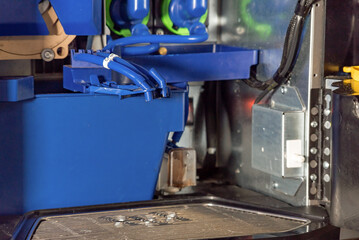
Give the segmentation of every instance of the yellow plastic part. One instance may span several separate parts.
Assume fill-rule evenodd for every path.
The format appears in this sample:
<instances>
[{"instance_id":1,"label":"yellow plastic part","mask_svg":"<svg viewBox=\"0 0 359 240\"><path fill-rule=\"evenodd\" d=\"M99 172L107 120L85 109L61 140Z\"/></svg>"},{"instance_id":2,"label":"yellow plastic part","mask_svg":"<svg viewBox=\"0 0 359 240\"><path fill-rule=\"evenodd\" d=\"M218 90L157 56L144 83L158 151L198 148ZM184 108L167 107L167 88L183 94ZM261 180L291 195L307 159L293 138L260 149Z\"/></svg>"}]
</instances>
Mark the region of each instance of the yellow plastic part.
<instances>
[{"instance_id":1,"label":"yellow plastic part","mask_svg":"<svg viewBox=\"0 0 359 240\"><path fill-rule=\"evenodd\" d=\"M350 67L345 67L344 66L343 71L347 73L351 73L351 75L352 79L350 79L344 80L344 83L351 84L351 86L352 90L356 93L359 93L359 66L352 66Z\"/></svg>"}]
</instances>

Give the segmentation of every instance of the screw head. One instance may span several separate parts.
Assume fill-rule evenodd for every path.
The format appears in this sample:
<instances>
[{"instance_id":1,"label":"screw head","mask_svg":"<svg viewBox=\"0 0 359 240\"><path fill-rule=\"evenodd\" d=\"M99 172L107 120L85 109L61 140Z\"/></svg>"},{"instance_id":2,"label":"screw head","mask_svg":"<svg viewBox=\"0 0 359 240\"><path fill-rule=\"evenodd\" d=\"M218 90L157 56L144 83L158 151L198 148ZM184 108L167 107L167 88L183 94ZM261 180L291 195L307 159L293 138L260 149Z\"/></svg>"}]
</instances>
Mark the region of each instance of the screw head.
<instances>
[{"instance_id":1,"label":"screw head","mask_svg":"<svg viewBox=\"0 0 359 240\"><path fill-rule=\"evenodd\" d=\"M325 174L323 178L324 181L328 183L330 180L330 176L327 174Z\"/></svg>"},{"instance_id":2,"label":"screw head","mask_svg":"<svg viewBox=\"0 0 359 240\"><path fill-rule=\"evenodd\" d=\"M310 123L311 127L316 128L318 125L319 124L315 121L313 121Z\"/></svg>"},{"instance_id":3,"label":"screw head","mask_svg":"<svg viewBox=\"0 0 359 240\"><path fill-rule=\"evenodd\" d=\"M330 154L330 149L329 148L325 148L323 151L324 155L329 156Z\"/></svg>"},{"instance_id":4,"label":"screw head","mask_svg":"<svg viewBox=\"0 0 359 240\"><path fill-rule=\"evenodd\" d=\"M313 147L310 149L310 153L313 154L317 154L318 151L317 148Z\"/></svg>"},{"instance_id":5,"label":"screw head","mask_svg":"<svg viewBox=\"0 0 359 240\"><path fill-rule=\"evenodd\" d=\"M331 128L331 123L328 121L327 120L324 124L324 128L329 129Z\"/></svg>"},{"instance_id":6,"label":"screw head","mask_svg":"<svg viewBox=\"0 0 359 240\"><path fill-rule=\"evenodd\" d=\"M311 160L313 161L310 161L310 167L312 168L316 168L318 164L317 163L315 160Z\"/></svg>"},{"instance_id":7,"label":"screw head","mask_svg":"<svg viewBox=\"0 0 359 240\"><path fill-rule=\"evenodd\" d=\"M328 169L330 165L327 161L324 161L323 163L323 167L324 169Z\"/></svg>"},{"instance_id":8,"label":"screw head","mask_svg":"<svg viewBox=\"0 0 359 240\"><path fill-rule=\"evenodd\" d=\"M326 110L325 108L324 113L325 116L329 116L331 112L331 110L327 109Z\"/></svg>"},{"instance_id":9,"label":"screw head","mask_svg":"<svg viewBox=\"0 0 359 240\"><path fill-rule=\"evenodd\" d=\"M282 86L281 89L281 93L284 94L287 92L287 88L284 86Z\"/></svg>"},{"instance_id":10,"label":"screw head","mask_svg":"<svg viewBox=\"0 0 359 240\"><path fill-rule=\"evenodd\" d=\"M312 174L311 173L310 178L312 181L316 181L317 179L317 175L316 174Z\"/></svg>"},{"instance_id":11,"label":"screw head","mask_svg":"<svg viewBox=\"0 0 359 240\"><path fill-rule=\"evenodd\" d=\"M316 115L320 112L319 111L317 107L313 107L312 109L311 107L311 113L312 115Z\"/></svg>"},{"instance_id":12,"label":"screw head","mask_svg":"<svg viewBox=\"0 0 359 240\"><path fill-rule=\"evenodd\" d=\"M312 134L310 137L311 141L314 142L318 140L318 136L316 134Z\"/></svg>"},{"instance_id":13,"label":"screw head","mask_svg":"<svg viewBox=\"0 0 359 240\"><path fill-rule=\"evenodd\" d=\"M156 30L156 35L164 35L164 30L160 28Z\"/></svg>"},{"instance_id":14,"label":"screw head","mask_svg":"<svg viewBox=\"0 0 359 240\"><path fill-rule=\"evenodd\" d=\"M41 52L41 56L44 61L48 62L52 61L55 57L55 54L53 50L51 49L45 49Z\"/></svg>"}]
</instances>

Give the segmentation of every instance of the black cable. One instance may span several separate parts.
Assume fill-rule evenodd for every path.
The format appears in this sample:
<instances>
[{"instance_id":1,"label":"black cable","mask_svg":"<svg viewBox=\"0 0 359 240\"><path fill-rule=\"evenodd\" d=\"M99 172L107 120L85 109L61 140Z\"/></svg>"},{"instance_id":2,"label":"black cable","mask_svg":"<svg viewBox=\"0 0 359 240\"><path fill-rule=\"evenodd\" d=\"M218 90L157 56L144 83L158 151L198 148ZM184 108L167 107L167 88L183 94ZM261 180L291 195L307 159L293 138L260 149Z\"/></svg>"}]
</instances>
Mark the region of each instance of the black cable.
<instances>
[{"instance_id":1,"label":"black cable","mask_svg":"<svg viewBox=\"0 0 359 240\"><path fill-rule=\"evenodd\" d=\"M253 77L250 79L245 80L245 83L252 87L263 90L263 91L256 99L255 103L259 103L265 96L271 92L276 90L281 85L286 82L292 71L295 65L300 48L300 42L302 37L304 25L305 20L309 13L311 8L318 0L299 0L296 6L294 16L293 16L287 29L283 50L282 57L280 65L274 75L269 80L265 81L259 81Z\"/></svg>"}]
</instances>

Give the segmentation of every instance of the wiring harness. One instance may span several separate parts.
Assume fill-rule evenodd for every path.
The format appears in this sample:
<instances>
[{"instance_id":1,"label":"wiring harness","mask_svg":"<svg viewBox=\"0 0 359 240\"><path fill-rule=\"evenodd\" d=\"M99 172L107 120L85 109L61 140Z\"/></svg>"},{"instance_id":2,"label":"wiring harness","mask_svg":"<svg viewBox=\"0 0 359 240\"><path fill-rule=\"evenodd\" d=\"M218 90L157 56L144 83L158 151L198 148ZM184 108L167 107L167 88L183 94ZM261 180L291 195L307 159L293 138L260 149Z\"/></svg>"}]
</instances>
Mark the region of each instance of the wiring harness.
<instances>
[{"instance_id":1,"label":"wiring harness","mask_svg":"<svg viewBox=\"0 0 359 240\"><path fill-rule=\"evenodd\" d=\"M300 50L301 42L305 21L313 5L317 3L320 0L299 0L296 6L295 10L294 15L291 20L287 29L282 55L281 62L278 68L274 74L271 78L265 81L261 81L253 77L244 81L248 86L262 90L263 90L260 94L255 101L256 104L260 102L270 93L275 91L284 83L288 80L296 63L297 58Z\"/></svg>"}]
</instances>

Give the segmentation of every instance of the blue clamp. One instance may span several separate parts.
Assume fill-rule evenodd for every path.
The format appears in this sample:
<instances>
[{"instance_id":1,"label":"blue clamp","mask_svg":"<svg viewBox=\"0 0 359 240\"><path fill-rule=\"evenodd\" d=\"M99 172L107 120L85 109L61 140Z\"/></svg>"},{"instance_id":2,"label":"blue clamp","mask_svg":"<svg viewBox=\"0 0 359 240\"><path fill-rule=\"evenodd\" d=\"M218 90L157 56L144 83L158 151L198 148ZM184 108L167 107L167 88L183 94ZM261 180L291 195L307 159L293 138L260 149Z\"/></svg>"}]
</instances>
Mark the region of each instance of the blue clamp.
<instances>
[{"instance_id":1,"label":"blue clamp","mask_svg":"<svg viewBox=\"0 0 359 240\"><path fill-rule=\"evenodd\" d=\"M121 97L129 95L140 94L144 94L146 101L150 101L154 98L161 97L168 97L170 92L165 79L154 69L148 70L136 64L127 61L114 54L103 52L81 51L77 53L71 50L72 66L64 66L64 89L86 93L99 93L104 94L117 95ZM120 85L112 81L111 70L115 71L129 78L135 84L127 85Z\"/></svg>"}]
</instances>

